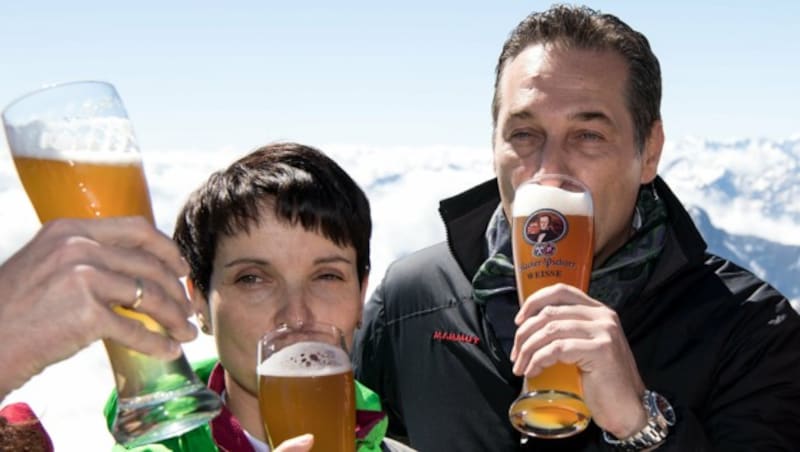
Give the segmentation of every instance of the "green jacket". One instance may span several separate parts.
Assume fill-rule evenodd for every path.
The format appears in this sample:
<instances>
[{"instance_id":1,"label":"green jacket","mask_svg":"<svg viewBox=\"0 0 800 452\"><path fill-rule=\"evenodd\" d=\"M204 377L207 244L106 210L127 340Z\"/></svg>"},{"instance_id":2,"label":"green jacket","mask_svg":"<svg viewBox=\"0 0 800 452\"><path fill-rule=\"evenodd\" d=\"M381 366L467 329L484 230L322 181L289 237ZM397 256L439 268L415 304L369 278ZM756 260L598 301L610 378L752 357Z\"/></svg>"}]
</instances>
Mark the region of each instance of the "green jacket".
<instances>
[{"instance_id":1,"label":"green jacket","mask_svg":"<svg viewBox=\"0 0 800 452\"><path fill-rule=\"evenodd\" d=\"M355 400L359 430L356 441L358 452L379 452L387 429L388 421L385 415L379 415L379 421L375 423L376 414L382 414L380 400L376 393L356 381L355 386ZM115 452L131 451L140 452L216 452L220 450L212 437L211 427L209 423L176 437L170 438L157 443L130 448L118 444L111 450ZM198 377L207 384L218 363L218 359L212 358L192 364L193 368ZM104 412L109 430L111 430L116 416L117 400L116 391L111 394L104 408ZM364 426L358 421L361 414L374 421Z\"/></svg>"}]
</instances>

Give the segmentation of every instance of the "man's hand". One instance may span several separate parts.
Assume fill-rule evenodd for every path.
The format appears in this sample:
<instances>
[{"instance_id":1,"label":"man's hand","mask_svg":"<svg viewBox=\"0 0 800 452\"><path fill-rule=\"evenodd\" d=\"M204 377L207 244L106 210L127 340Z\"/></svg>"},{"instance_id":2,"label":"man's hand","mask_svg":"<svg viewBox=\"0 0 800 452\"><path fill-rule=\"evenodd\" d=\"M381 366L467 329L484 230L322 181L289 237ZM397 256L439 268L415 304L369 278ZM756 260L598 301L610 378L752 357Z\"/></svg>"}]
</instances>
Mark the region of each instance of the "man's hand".
<instances>
[{"instance_id":1,"label":"man's hand","mask_svg":"<svg viewBox=\"0 0 800 452\"><path fill-rule=\"evenodd\" d=\"M511 354L514 374L532 377L538 374L545 368L559 362L576 364L581 371L584 399L596 424L618 438L624 438L640 430L647 423L647 415L641 401L645 386L641 379L636 363L615 311L576 288L565 284L557 284L539 290L526 299L515 319L518 326Z\"/></svg>"},{"instance_id":2,"label":"man's hand","mask_svg":"<svg viewBox=\"0 0 800 452\"><path fill-rule=\"evenodd\" d=\"M98 339L111 339L140 352L166 359L175 359L181 352L178 341L190 341L196 336L196 328L186 320L191 313L189 302L179 278L188 274L188 267L175 244L141 217L127 217L89 220L64 219L46 223L34 238L0 267L0 344L0 399L49 365L66 358ZM134 307L139 283L142 290L141 302L136 305L136 311L149 315L163 327L168 336L150 331L139 322L122 316L112 311L115 306Z\"/></svg>"}]
</instances>

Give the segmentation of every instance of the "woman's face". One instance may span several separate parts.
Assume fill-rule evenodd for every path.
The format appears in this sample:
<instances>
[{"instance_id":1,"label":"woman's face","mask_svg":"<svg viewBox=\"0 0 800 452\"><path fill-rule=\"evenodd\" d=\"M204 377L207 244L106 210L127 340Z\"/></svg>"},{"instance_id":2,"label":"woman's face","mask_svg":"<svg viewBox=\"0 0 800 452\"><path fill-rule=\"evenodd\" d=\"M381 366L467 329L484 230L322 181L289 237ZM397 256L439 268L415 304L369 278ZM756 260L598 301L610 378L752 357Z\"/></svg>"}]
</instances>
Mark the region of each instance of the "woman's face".
<instances>
[{"instance_id":1,"label":"woman's face","mask_svg":"<svg viewBox=\"0 0 800 452\"><path fill-rule=\"evenodd\" d=\"M260 225L251 225L249 232L241 232L229 237L222 237L218 243L210 283L208 301L196 290L193 298L195 309L201 312L212 329L221 363L238 384L253 394L257 394L256 364L257 344L262 335L283 323L291 324L317 322L332 324L342 330L349 350L355 329L361 317L366 283L358 280L355 249L351 246L341 247L318 233L306 231L301 225L291 225L278 221L269 206L261 209Z\"/></svg>"}]
</instances>

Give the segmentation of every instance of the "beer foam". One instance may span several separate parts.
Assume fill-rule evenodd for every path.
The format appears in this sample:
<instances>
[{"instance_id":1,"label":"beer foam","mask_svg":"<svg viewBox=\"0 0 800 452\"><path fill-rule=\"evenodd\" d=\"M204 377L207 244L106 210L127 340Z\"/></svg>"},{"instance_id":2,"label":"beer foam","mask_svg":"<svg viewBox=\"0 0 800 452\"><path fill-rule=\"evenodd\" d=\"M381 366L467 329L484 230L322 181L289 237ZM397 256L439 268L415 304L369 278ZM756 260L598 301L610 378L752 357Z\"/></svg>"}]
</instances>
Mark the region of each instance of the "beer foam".
<instances>
[{"instance_id":1,"label":"beer foam","mask_svg":"<svg viewBox=\"0 0 800 452\"><path fill-rule=\"evenodd\" d=\"M264 375L285 377L308 376L319 376L339 374L347 371L351 368L347 354L343 349L332 345L318 342L299 342L282 349L259 364L257 371L259 375Z\"/></svg>"},{"instance_id":2,"label":"beer foam","mask_svg":"<svg viewBox=\"0 0 800 452\"><path fill-rule=\"evenodd\" d=\"M115 117L102 117L100 118L83 118L46 121L35 120L21 125L6 125L6 135L13 154L18 157L76 161L88 163L133 163L141 161L131 122L127 118Z\"/></svg>"},{"instance_id":3,"label":"beer foam","mask_svg":"<svg viewBox=\"0 0 800 452\"><path fill-rule=\"evenodd\" d=\"M518 187L512 206L512 217L519 217L526 216L540 209L554 209L564 215L593 215L591 195L587 192L573 192L553 186L526 183Z\"/></svg>"}]
</instances>

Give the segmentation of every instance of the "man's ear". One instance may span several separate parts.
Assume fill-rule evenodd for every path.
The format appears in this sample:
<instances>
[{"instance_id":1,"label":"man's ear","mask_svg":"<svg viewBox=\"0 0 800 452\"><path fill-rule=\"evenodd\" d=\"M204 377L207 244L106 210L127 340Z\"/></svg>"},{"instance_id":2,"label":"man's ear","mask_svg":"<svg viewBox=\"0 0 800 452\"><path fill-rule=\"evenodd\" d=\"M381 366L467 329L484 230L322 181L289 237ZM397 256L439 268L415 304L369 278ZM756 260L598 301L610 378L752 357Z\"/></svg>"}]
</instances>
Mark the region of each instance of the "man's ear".
<instances>
[{"instance_id":1,"label":"man's ear","mask_svg":"<svg viewBox=\"0 0 800 452\"><path fill-rule=\"evenodd\" d=\"M191 279L187 278L185 281L186 289L198 322L202 331L207 334L211 334L213 333L209 306L208 301L201 291L197 289Z\"/></svg>"},{"instance_id":2,"label":"man's ear","mask_svg":"<svg viewBox=\"0 0 800 452\"><path fill-rule=\"evenodd\" d=\"M665 140L663 128L663 124L661 120L656 120L651 128L649 136L646 141L642 153L642 166L640 184L645 185L650 183L656 178L659 163Z\"/></svg>"}]
</instances>

